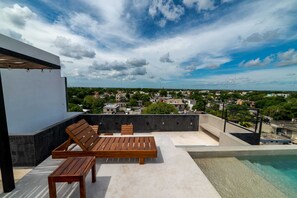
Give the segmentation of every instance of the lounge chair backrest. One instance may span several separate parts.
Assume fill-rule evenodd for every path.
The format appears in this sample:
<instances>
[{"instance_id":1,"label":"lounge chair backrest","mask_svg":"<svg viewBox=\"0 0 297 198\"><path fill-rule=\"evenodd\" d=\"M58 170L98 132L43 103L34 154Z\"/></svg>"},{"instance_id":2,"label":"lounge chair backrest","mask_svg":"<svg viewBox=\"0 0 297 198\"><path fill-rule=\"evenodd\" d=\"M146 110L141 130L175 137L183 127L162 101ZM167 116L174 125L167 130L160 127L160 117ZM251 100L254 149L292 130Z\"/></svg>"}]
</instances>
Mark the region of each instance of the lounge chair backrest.
<instances>
[{"instance_id":1,"label":"lounge chair backrest","mask_svg":"<svg viewBox=\"0 0 297 198\"><path fill-rule=\"evenodd\" d=\"M91 128L99 135L100 135L99 126L100 125L90 125Z\"/></svg>"},{"instance_id":2,"label":"lounge chair backrest","mask_svg":"<svg viewBox=\"0 0 297 198\"><path fill-rule=\"evenodd\" d=\"M129 125L121 125L121 135L133 135L133 125L131 124L127 124Z\"/></svg>"},{"instance_id":3,"label":"lounge chair backrest","mask_svg":"<svg viewBox=\"0 0 297 198\"><path fill-rule=\"evenodd\" d=\"M91 149L99 140L99 136L98 135L83 118L82 120L78 121L78 122L71 125L66 128L66 132L73 140L76 143L81 147L81 149L86 151Z\"/></svg>"}]
</instances>

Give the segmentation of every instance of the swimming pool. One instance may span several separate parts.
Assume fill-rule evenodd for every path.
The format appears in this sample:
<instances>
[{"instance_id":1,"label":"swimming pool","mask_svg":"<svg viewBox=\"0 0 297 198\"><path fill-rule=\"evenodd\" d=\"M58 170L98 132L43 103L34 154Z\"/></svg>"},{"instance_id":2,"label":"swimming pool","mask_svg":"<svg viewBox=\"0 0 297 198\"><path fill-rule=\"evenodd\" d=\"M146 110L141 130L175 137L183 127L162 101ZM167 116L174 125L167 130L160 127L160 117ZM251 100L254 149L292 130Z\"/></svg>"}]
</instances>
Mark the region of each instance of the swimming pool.
<instances>
[{"instance_id":1,"label":"swimming pool","mask_svg":"<svg viewBox=\"0 0 297 198\"><path fill-rule=\"evenodd\" d=\"M277 156L255 156L211 158L198 158L194 159L197 164L215 187L222 197L293 197L297 197L297 190L296 186L297 182L297 155L281 155Z\"/></svg>"}]
</instances>

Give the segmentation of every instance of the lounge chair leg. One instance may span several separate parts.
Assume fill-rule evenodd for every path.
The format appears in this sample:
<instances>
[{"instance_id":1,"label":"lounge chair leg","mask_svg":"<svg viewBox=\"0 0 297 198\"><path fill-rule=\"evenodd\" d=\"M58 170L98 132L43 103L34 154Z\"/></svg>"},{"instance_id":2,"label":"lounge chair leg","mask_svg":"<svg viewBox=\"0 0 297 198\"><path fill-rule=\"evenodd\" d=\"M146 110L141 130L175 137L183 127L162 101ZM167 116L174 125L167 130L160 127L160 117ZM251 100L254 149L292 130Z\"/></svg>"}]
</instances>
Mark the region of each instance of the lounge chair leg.
<instances>
[{"instance_id":1,"label":"lounge chair leg","mask_svg":"<svg viewBox=\"0 0 297 198\"><path fill-rule=\"evenodd\" d=\"M83 178L85 177L81 178L79 182L80 184L80 198L86 198L86 189L85 178Z\"/></svg>"},{"instance_id":2,"label":"lounge chair leg","mask_svg":"<svg viewBox=\"0 0 297 198\"><path fill-rule=\"evenodd\" d=\"M96 182L96 161L92 168L92 183Z\"/></svg>"},{"instance_id":3,"label":"lounge chair leg","mask_svg":"<svg viewBox=\"0 0 297 198\"><path fill-rule=\"evenodd\" d=\"M145 163L145 159L143 158L139 158L139 164L143 165Z\"/></svg>"},{"instance_id":4,"label":"lounge chair leg","mask_svg":"<svg viewBox=\"0 0 297 198\"><path fill-rule=\"evenodd\" d=\"M50 178L48 178L49 192L49 197L52 198L56 198L57 197L56 192L56 185L54 181L54 179Z\"/></svg>"}]
</instances>

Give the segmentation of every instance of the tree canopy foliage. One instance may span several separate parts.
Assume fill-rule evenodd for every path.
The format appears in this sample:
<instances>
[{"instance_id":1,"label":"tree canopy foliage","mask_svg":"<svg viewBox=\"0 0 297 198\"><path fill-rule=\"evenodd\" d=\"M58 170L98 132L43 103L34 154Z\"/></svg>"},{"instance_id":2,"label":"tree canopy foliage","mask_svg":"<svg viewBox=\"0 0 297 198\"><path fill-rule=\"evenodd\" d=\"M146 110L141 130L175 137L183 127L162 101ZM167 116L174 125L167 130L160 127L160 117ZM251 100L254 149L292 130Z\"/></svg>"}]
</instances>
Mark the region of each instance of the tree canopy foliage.
<instances>
[{"instance_id":1,"label":"tree canopy foliage","mask_svg":"<svg viewBox=\"0 0 297 198\"><path fill-rule=\"evenodd\" d=\"M152 104L151 104L143 110L143 113L146 114L175 114L179 112L177 110L173 105L161 102L158 103Z\"/></svg>"},{"instance_id":2,"label":"tree canopy foliage","mask_svg":"<svg viewBox=\"0 0 297 198\"><path fill-rule=\"evenodd\" d=\"M250 104L255 103L256 108L260 109L261 114L271 117L275 120L290 120L293 118L297 118L297 92L289 92L289 97L284 97L280 95L285 93L283 92L273 92L275 95L271 94L272 92L266 91L227 91L229 90L221 91L211 90L207 91L195 90L190 90L191 94L188 98L187 94L183 95L183 92L179 90L169 89L157 89L135 88L82 88L78 87L74 88L67 88L69 111L82 111L82 109L90 109L92 113L101 113L103 109L104 103L115 103L115 95L120 91L126 92L126 98L122 102L127 102L127 106L130 107L138 106L139 101L141 101L143 106L147 107L145 111L152 110L154 106L151 106L150 99L154 97L154 94L159 93L160 97L169 96L182 99L187 98L196 100L196 104L191 108L194 110L203 111L221 117L223 111L219 109L220 105L219 104L225 103L226 107L236 103L237 98L243 100L241 107L249 107ZM98 91L100 98L94 96ZM157 107L154 111L159 112ZM169 111L170 114L175 111ZM165 111L168 111L165 106Z\"/></svg>"}]
</instances>

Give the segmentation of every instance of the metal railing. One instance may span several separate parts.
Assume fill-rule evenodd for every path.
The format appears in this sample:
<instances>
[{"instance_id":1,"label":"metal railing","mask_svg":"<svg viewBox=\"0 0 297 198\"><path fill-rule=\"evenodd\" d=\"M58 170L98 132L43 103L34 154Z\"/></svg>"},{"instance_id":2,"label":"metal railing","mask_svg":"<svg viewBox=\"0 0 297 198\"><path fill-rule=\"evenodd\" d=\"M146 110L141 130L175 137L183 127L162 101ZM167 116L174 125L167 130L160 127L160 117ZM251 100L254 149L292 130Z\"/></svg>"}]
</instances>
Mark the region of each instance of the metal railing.
<instances>
[{"instance_id":1,"label":"metal railing","mask_svg":"<svg viewBox=\"0 0 297 198\"><path fill-rule=\"evenodd\" d=\"M222 113L224 121L224 127L223 131L226 132L227 124L229 124L238 127L247 131L251 132L257 140L257 144L261 143L260 142L261 133L262 129L262 117L259 109L251 108L229 108L224 105L223 106L223 111ZM252 129L242 125L241 123L245 123L252 123L252 126L254 126L254 129Z\"/></svg>"}]
</instances>

